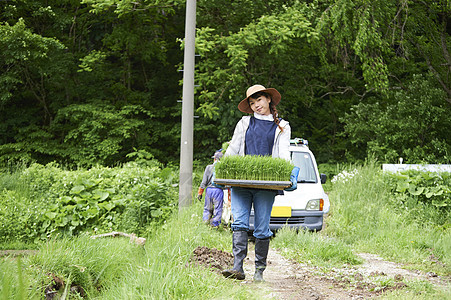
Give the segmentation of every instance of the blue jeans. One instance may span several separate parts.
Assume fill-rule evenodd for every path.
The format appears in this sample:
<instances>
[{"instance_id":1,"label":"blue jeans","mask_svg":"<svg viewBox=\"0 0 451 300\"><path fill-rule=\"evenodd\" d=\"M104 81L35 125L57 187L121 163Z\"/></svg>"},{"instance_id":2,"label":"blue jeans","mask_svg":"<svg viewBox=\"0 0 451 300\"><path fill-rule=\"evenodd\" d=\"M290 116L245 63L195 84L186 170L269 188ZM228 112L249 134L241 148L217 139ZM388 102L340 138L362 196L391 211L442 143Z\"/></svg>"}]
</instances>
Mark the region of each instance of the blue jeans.
<instances>
[{"instance_id":1,"label":"blue jeans","mask_svg":"<svg viewBox=\"0 0 451 300\"><path fill-rule=\"evenodd\" d=\"M269 227L270 218L276 192L271 190L254 189L238 187L232 187L231 200L231 208L234 221L231 226L233 231L241 230L245 231L249 231L249 220L252 204L254 208L254 230L253 235L259 239L264 239L272 236L273 234Z\"/></svg>"},{"instance_id":2,"label":"blue jeans","mask_svg":"<svg viewBox=\"0 0 451 300\"><path fill-rule=\"evenodd\" d=\"M212 226L216 227L220 225L222 216L223 204L223 190L215 187L207 187L206 192L204 207L203 216L203 222L209 222Z\"/></svg>"}]
</instances>

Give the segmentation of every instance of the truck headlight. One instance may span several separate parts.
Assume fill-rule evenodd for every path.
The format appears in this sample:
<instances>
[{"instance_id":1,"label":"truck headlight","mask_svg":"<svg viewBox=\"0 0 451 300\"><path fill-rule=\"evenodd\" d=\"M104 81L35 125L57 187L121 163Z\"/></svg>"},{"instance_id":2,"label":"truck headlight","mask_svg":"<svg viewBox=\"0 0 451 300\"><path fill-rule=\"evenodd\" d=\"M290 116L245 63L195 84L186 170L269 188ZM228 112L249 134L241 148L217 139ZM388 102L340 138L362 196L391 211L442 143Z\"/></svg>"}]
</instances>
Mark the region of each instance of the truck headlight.
<instances>
[{"instance_id":1,"label":"truck headlight","mask_svg":"<svg viewBox=\"0 0 451 300\"><path fill-rule=\"evenodd\" d=\"M307 203L306 210L315 210L322 211L323 209L324 204L324 200L322 199L315 199L311 200Z\"/></svg>"}]
</instances>

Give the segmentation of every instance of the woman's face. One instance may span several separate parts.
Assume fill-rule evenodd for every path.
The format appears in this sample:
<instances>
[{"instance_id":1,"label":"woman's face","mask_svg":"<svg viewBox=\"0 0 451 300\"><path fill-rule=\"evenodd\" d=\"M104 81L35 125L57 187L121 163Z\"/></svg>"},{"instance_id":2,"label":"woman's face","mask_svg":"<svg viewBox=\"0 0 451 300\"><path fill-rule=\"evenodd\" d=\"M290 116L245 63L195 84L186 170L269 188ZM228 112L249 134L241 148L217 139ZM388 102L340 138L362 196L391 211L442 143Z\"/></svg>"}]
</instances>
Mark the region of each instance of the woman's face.
<instances>
[{"instance_id":1,"label":"woman's face","mask_svg":"<svg viewBox=\"0 0 451 300\"><path fill-rule=\"evenodd\" d=\"M259 95L256 99L252 98L249 98L249 103L250 107L254 112L259 114L262 115L268 115L271 113L270 109L269 104L272 100L264 95Z\"/></svg>"}]
</instances>

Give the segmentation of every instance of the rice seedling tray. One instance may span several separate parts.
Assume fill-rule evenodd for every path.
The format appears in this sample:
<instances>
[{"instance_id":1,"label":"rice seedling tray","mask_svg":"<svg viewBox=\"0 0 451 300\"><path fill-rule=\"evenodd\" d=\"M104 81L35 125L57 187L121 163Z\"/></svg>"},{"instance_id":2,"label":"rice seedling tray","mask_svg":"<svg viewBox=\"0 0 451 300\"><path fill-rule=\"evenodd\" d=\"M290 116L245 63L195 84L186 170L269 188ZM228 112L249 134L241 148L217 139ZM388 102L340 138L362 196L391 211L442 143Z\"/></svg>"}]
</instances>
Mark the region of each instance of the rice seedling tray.
<instances>
[{"instance_id":1,"label":"rice seedling tray","mask_svg":"<svg viewBox=\"0 0 451 300\"><path fill-rule=\"evenodd\" d=\"M280 158L274 158L270 156L264 156L244 155L246 156L231 155L222 158L219 162L215 164L215 183L230 186L237 186L249 188L277 190L282 190L291 186L290 178L292 170L294 166L290 161Z\"/></svg>"},{"instance_id":2,"label":"rice seedling tray","mask_svg":"<svg viewBox=\"0 0 451 300\"><path fill-rule=\"evenodd\" d=\"M249 188L263 189L278 190L283 190L291 186L291 181L275 181L253 180L231 179L225 179L217 178L213 181L217 184L228 186L235 186Z\"/></svg>"}]
</instances>

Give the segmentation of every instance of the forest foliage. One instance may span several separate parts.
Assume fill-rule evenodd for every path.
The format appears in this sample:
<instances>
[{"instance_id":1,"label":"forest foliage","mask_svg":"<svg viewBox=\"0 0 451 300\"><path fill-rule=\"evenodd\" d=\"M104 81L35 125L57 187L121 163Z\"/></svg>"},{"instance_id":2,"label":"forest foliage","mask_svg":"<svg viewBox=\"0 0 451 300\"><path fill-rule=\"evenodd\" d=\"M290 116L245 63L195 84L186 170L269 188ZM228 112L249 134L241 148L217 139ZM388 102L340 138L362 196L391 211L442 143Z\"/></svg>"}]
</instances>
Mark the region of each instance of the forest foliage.
<instances>
[{"instance_id":1,"label":"forest foliage","mask_svg":"<svg viewBox=\"0 0 451 300\"><path fill-rule=\"evenodd\" d=\"M451 4L444 0L421 1L417 0L290 0L253 1L198 0L197 8L196 65L194 159L206 160L224 142L230 140L235 124L242 115L235 106L244 98L247 87L256 83L279 89L283 97L278 107L279 115L290 122L293 137L307 138L320 163L351 162L365 159L370 153L383 162L396 162L401 156L406 163L450 163L451 148L449 136L451 117L450 53ZM128 160L127 154L140 150L147 151L164 164L179 160L182 79L185 0L75 0L41 1L8 0L0 2L0 68L0 162L19 161L46 163L54 161L70 166L114 165Z\"/></svg>"}]
</instances>

